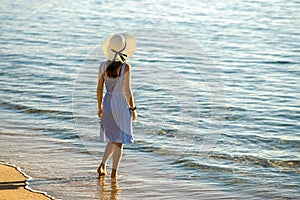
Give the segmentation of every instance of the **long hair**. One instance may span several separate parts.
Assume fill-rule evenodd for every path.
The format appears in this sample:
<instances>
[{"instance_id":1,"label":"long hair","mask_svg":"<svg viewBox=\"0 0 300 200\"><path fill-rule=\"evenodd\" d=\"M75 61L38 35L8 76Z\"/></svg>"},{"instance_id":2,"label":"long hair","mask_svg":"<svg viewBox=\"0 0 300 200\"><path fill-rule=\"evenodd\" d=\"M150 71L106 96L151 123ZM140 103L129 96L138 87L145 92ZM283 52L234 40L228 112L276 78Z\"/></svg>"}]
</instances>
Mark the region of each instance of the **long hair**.
<instances>
[{"instance_id":1,"label":"long hair","mask_svg":"<svg viewBox=\"0 0 300 200\"><path fill-rule=\"evenodd\" d=\"M121 64L121 62L119 61L114 61L110 63L106 69L107 76L111 78L115 78L118 77L117 68L118 70L118 68Z\"/></svg>"}]
</instances>

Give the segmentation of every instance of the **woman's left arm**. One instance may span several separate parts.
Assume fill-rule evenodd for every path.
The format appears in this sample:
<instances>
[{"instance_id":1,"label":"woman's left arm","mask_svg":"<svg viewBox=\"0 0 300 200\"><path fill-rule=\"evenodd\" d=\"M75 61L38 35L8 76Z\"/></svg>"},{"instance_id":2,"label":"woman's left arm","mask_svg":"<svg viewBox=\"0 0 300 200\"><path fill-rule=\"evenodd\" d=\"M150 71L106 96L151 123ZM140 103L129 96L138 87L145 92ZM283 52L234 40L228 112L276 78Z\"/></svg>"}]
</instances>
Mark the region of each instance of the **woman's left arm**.
<instances>
[{"instance_id":1,"label":"woman's left arm","mask_svg":"<svg viewBox=\"0 0 300 200\"><path fill-rule=\"evenodd\" d=\"M103 75L101 70L102 66L102 65L104 63L100 64L98 75L98 80L97 93L98 109L98 117L101 118L102 116L102 106L103 90L104 80Z\"/></svg>"}]
</instances>

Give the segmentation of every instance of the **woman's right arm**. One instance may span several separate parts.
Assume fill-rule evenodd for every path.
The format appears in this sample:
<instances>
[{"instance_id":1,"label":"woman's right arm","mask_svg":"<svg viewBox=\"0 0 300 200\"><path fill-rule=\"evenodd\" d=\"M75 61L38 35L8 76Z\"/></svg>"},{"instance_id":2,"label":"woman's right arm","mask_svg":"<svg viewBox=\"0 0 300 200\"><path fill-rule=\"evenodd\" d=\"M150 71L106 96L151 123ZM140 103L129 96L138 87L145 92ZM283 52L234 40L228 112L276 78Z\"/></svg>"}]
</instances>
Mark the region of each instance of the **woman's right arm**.
<instances>
[{"instance_id":1,"label":"woman's right arm","mask_svg":"<svg viewBox=\"0 0 300 200\"><path fill-rule=\"evenodd\" d=\"M124 72L124 90L126 98L131 109L135 107L134 97L132 93L131 86L131 66L128 64L126 64ZM132 120L134 123L137 119L137 114L136 110L133 110L132 113Z\"/></svg>"},{"instance_id":2,"label":"woman's right arm","mask_svg":"<svg viewBox=\"0 0 300 200\"><path fill-rule=\"evenodd\" d=\"M97 93L98 109L98 117L101 118L102 116L102 106L103 90L104 80L103 75L101 70L102 66L105 63L101 63L103 64L100 64L98 75L98 80Z\"/></svg>"}]
</instances>

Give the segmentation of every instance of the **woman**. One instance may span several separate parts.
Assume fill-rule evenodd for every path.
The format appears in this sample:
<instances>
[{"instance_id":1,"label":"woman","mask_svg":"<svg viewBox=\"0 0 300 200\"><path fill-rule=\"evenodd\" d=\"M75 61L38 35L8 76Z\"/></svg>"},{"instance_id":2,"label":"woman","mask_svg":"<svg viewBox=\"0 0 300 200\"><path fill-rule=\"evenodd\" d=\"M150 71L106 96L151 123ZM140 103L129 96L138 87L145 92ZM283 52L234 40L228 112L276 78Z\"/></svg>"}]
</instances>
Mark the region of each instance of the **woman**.
<instances>
[{"instance_id":1,"label":"woman","mask_svg":"<svg viewBox=\"0 0 300 200\"><path fill-rule=\"evenodd\" d=\"M131 87L130 65L124 61L135 53L136 46L136 41L134 37L128 34L123 33L121 34L116 34L109 37L103 42L102 49L107 60L100 65L99 69L97 93L98 105L98 117L101 118L100 141L108 141L103 157L102 162L98 169L99 176L106 175L106 163L112 154L113 162L111 177L114 178L117 176L117 172L122 155L123 148L123 144L129 143L133 143L132 121L136 121L137 117L136 109L132 92ZM103 86L105 82L106 93L102 104Z\"/></svg>"}]
</instances>

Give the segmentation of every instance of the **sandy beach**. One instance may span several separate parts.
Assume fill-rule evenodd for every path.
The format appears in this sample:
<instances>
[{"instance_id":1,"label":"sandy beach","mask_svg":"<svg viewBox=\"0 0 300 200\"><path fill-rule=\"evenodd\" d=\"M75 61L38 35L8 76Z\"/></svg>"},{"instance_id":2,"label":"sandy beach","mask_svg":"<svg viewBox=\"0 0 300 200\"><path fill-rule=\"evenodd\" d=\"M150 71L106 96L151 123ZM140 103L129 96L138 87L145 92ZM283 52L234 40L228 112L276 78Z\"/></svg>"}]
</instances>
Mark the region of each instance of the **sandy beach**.
<instances>
[{"instance_id":1,"label":"sandy beach","mask_svg":"<svg viewBox=\"0 0 300 200\"><path fill-rule=\"evenodd\" d=\"M0 200L47 200L52 199L43 194L35 192L25 189L26 184L25 182L27 178L19 171L14 167L2 164L0 164Z\"/></svg>"}]
</instances>

